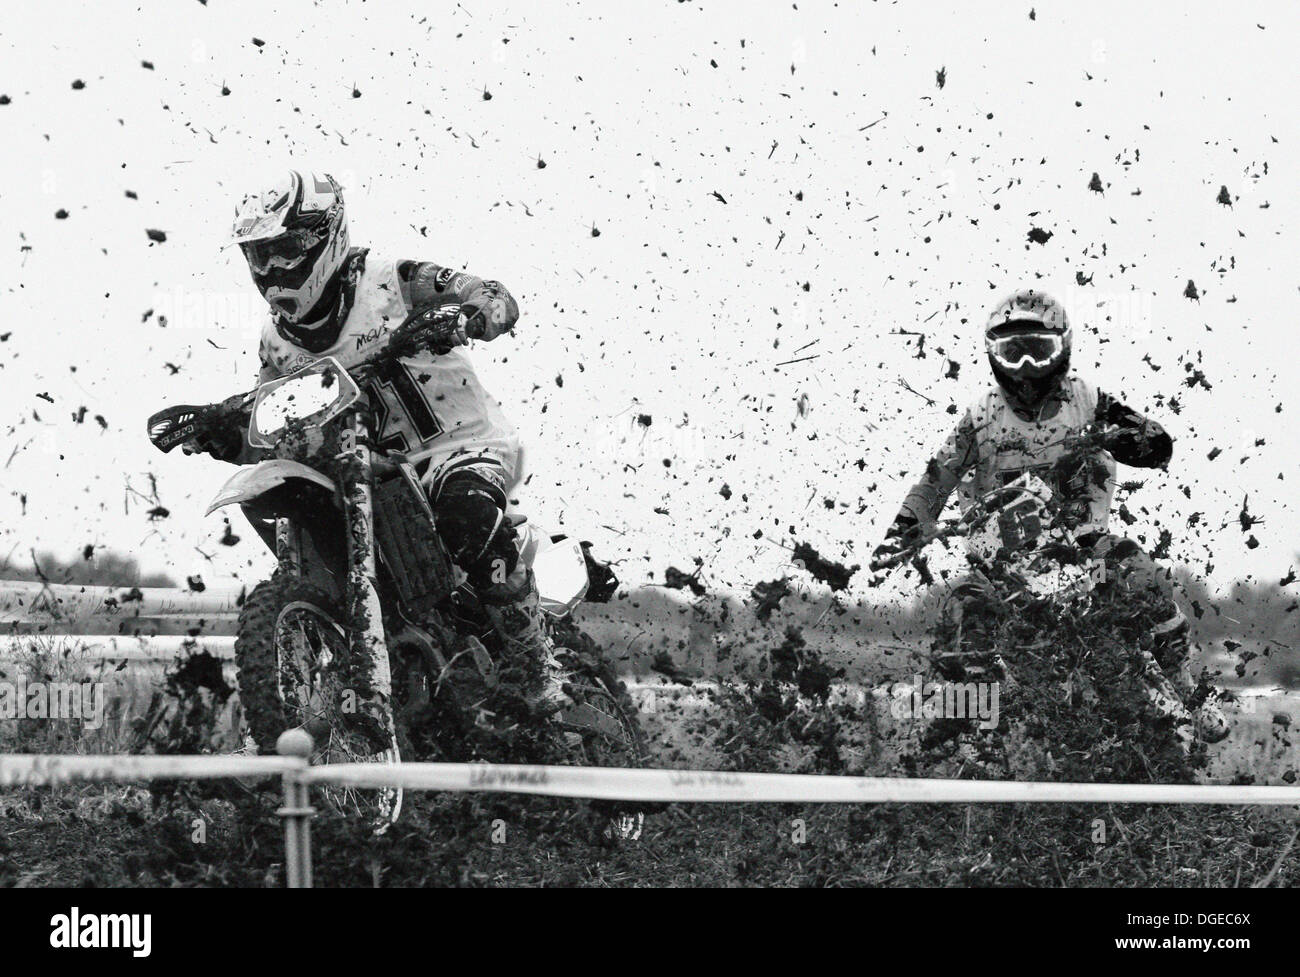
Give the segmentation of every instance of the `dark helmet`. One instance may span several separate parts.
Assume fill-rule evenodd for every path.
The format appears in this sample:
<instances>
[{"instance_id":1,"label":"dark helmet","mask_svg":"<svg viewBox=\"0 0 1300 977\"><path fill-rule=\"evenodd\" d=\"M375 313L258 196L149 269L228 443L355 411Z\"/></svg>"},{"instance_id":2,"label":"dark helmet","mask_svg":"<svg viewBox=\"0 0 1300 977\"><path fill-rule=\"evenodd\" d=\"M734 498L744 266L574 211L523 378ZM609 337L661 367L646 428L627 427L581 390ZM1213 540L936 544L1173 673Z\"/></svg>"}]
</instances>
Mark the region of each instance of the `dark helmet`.
<instances>
[{"instance_id":1,"label":"dark helmet","mask_svg":"<svg viewBox=\"0 0 1300 977\"><path fill-rule=\"evenodd\" d=\"M1002 301L992 310L986 324L985 337L986 350L995 376L1003 389L1028 406L1037 406L1056 388L1069 366L1072 340L1072 330L1064 307L1049 295L1032 289L1017 291Z\"/></svg>"}]
</instances>

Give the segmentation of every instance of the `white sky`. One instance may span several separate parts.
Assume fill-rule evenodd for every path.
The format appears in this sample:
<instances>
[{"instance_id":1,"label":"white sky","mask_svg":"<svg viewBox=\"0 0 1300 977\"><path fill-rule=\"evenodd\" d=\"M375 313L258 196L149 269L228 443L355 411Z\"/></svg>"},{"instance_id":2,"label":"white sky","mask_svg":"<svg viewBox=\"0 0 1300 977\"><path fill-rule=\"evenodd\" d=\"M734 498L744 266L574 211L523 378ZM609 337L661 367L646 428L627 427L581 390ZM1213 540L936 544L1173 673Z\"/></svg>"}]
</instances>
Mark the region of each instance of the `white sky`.
<instances>
[{"instance_id":1,"label":"white sky","mask_svg":"<svg viewBox=\"0 0 1300 977\"><path fill-rule=\"evenodd\" d=\"M564 3L43 3L7 9L0 47L0 231L9 256L0 285L1 558L34 547L73 553L88 543L135 552L146 566L215 580L259 559L256 542L236 514L239 547L219 547L222 522L201 512L231 469L211 460L159 455L145 439L144 418L166 403L215 401L250 383L263 308L237 252L221 251L235 199L289 161L334 173L345 184L354 241L391 255L446 262L507 283L524 308L518 336L476 348L479 370L529 442L529 505L549 525L593 538L632 584L703 557L706 582L743 589L778 572L795 537L846 563L863 562L926 458L989 379L979 329L989 305L1016 286L1033 283L1064 298L1076 323L1076 367L1164 423L1177 438L1172 472L1152 476L1134 500L1175 532L1175 552L1222 582L1248 574L1275 581L1297 560L1295 413L1297 6L1291 3ZM125 482L145 489L151 472L171 518L152 526L138 502L124 512ZM1250 551L1236 519L1247 491L1260 548ZM1202 369L1213 390L1183 385L1186 362ZM925 331L927 358L915 359L916 339L892 331ZM1053 233L1043 246L1026 239L1033 226ZM1203 293L1198 303L1182 296L1189 278ZM1195 511L1210 530L1184 528Z\"/></svg>"}]
</instances>

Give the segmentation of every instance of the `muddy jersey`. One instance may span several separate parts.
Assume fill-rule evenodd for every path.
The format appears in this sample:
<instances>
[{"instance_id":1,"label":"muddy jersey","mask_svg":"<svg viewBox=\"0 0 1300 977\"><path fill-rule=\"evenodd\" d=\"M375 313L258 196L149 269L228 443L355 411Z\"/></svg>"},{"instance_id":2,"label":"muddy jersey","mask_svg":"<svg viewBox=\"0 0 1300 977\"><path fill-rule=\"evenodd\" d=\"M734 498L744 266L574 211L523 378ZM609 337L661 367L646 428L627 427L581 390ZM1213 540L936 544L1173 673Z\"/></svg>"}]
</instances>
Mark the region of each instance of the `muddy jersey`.
<instances>
[{"instance_id":1,"label":"muddy jersey","mask_svg":"<svg viewBox=\"0 0 1300 977\"><path fill-rule=\"evenodd\" d=\"M1077 511L1075 522L1081 532L1106 531L1116 476L1116 461L1139 467L1164 467L1172 452L1172 441L1159 425L1136 413L1078 376L1067 377L1035 416L1014 409L999 386L995 386L974 403L927 468L925 477L908 492L902 512L926 523L937 518L952 491L957 488L963 511L982 495L1031 471L1045 476L1066 451L1065 440L1092 424L1115 426L1126 433L1113 453L1102 451L1096 455L1106 474L1103 479L1088 479L1077 490L1079 497L1071 500ZM1064 487L1052 484L1056 492Z\"/></svg>"},{"instance_id":2,"label":"muddy jersey","mask_svg":"<svg viewBox=\"0 0 1300 977\"><path fill-rule=\"evenodd\" d=\"M379 343L416 308L449 304L472 305L482 312L481 338L489 340L512 327L519 313L514 301L502 286L428 262L394 261L358 251L347 271L345 304L325 335L307 334L273 318L263 330L259 348L261 363L260 382L289 373L326 356L355 357ZM395 362L367 386L375 411L374 440L382 448L404 452L424 475L454 454L465 451L488 452L500 456L511 470L517 463L519 444L517 431L479 381L465 346L440 355L427 351Z\"/></svg>"}]
</instances>

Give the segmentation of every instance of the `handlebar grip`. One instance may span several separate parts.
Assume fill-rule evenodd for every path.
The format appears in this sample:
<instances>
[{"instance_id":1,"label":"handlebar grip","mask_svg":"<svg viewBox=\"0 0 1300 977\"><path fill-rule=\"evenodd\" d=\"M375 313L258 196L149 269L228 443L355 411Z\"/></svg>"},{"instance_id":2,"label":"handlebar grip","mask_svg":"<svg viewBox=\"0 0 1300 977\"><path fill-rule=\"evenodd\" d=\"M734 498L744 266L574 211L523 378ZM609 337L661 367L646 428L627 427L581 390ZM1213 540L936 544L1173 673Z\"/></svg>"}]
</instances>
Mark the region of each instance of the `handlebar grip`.
<instances>
[{"instance_id":1,"label":"handlebar grip","mask_svg":"<svg viewBox=\"0 0 1300 977\"><path fill-rule=\"evenodd\" d=\"M206 426L203 422L204 406L177 405L165 409L150 416L147 422L148 435L152 443L163 452L167 453L182 444L204 433Z\"/></svg>"}]
</instances>

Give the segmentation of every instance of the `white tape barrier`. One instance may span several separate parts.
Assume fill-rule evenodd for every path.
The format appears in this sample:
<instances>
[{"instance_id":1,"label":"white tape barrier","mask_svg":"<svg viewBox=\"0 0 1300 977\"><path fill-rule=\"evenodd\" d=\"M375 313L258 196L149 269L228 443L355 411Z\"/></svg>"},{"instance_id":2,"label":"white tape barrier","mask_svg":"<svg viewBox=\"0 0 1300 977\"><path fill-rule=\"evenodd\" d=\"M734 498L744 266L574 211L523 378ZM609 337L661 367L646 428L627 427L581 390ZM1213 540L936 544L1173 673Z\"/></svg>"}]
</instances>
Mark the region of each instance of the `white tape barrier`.
<instances>
[{"instance_id":1,"label":"white tape barrier","mask_svg":"<svg viewBox=\"0 0 1300 977\"><path fill-rule=\"evenodd\" d=\"M145 781L165 779L205 779L258 777L282 774L289 771L306 769L306 762L298 757L276 756L254 757L193 755L47 755L14 754L0 756L0 786L33 786L66 783L76 781Z\"/></svg>"},{"instance_id":2,"label":"white tape barrier","mask_svg":"<svg viewBox=\"0 0 1300 977\"><path fill-rule=\"evenodd\" d=\"M214 588L197 593L171 588L131 588L58 584L43 584L39 582L0 581L0 623L45 623L56 619L70 631L75 625L93 620L180 616L216 618L229 617L238 613L239 588Z\"/></svg>"},{"instance_id":3,"label":"white tape barrier","mask_svg":"<svg viewBox=\"0 0 1300 977\"><path fill-rule=\"evenodd\" d=\"M400 787L411 790L480 791L646 802L872 803L1110 803L1259 805L1300 806L1300 786L1110 784L881 778L820 775L486 764L480 763L337 764L309 767L298 757L79 755L0 755L0 786L31 786L80 781L135 781L256 777L298 772L302 783L312 785L330 783L362 788Z\"/></svg>"},{"instance_id":4,"label":"white tape barrier","mask_svg":"<svg viewBox=\"0 0 1300 977\"><path fill-rule=\"evenodd\" d=\"M308 784L330 783L361 788L399 787L412 790L489 791L597 799L651 802L952 803L1168 803L1300 805L1300 786L1113 784L908 779L789 774L451 763L365 764L312 766L303 777Z\"/></svg>"}]
</instances>

